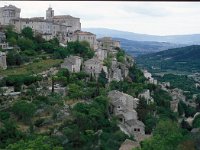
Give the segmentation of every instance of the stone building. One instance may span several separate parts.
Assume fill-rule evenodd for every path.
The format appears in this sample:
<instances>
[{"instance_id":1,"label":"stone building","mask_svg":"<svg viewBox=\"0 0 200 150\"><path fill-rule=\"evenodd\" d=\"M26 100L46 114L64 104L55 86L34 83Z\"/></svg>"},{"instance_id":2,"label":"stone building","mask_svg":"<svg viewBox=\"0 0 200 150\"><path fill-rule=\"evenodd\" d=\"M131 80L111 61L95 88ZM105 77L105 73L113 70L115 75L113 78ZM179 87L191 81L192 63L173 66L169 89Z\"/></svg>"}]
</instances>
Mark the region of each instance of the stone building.
<instances>
[{"instance_id":1,"label":"stone building","mask_svg":"<svg viewBox=\"0 0 200 150\"><path fill-rule=\"evenodd\" d=\"M47 40L54 39L52 38L57 37L60 41L61 42L66 43L66 42L71 40L70 38L70 34L75 31L77 30L81 30L81 27L80 18L76 18L69 15L54 16L54 11L52 8L48 8L46 12L46 19L43 17L24 18L20 18L20 14L21 10L15 6L9 5L10 6L5 6L0 8L0 24L3 25L9 25L9 24L14 26L17 32L21 32L22 28L28 27L32 28L35 33L43 34L41 35Z\"/></svg>"},{"instance_id":2,"label":"stone building","mask_svg":"<svg viewBox=\"0 0 200 150\"><path fill-rule=\"evenodd\" d=\"M169 92L172 98L172 101L170 101L170 107L172 111L177 112L178 110L178 103L182 100L184 102L186 102L186 97L187 96L183 95L183 90L177 88L169 90Z\"/></svg>"},{"instance_id":3,"label":"stone building","mask_svg":"<svg viewBox=\"0 0 200 150\"><path fill-rule=\"evenodd\" d=\"M97 78L99 74L103 68L103 62L98 59L95 57L93 58L88 60L84 62L83 69L85 72Z\"/></svg>"},{"instance_id":4,"label":"stone building","mask_svg":"<svg viewBox=\"0 0 200 150\"><path fill-rule=\"evenodd\" d=\"M73 31L81 30L81 27L80 18L73 17L69 15L60 15L58 16L53 16L53 22L58 24L67 25L65 26L70 27L69 30L70 28L70 32L75 32Z\"/></svg>"},{"instance_id":5,"label":"stone building","mask_svg":"<svg viewBox=\"0 0 200 150\"><path fill-rule=\"evenodd\" d=\"M0 25L8 25L10 24L10 20L18 18L20 18L20 15L21 9L18 8L12 5L7 6L1 7L0 8Z\"/></svg>"},{"instance_id":6,"label":"stone building","mask_svg":"<svg viewBox=\"0 0 200 150\"><path fill-rule=\"evenodd\" d=\"M105 37L97 39L99 47L103 49L108 49L106 50L115 49L117 47L121 48L120 47L120 41L114 40L110 37Z\"/></svg>"},{"instance_id":7,"label":"stone building","mask_svg":"<svg viewBox=\"0 0 200 150\"><path fill-rule=\"evenodd\" d=\"M95 52L96 57L100 60L102 61L107 58L107 51L102 49L96 49Z\"/></svg>"},{"instance_id":8,"label":"stone building","mask_svg":"<svg viewBox=\"0 0 200 150\"><path fill-rule=\"evenodd\" d=\"M61 64L61 68L65 68L69 70L71 72L80 72L82 61L82 59L78 56L70 56L64 59L64 63Z\"/></svg>"},{"instance_id":9,"label":"stone building","mask_svg":"<svg viewBox=\"0 0 200 150\"><path fill-rule=\"evenodd\" d=\"M139 135L143 135L145 134L144 129L144 124L140 121L139 121L137 117L137 112L134 110L137 108L138 100L137 98L133 98L133 97L127 94L115 90L108 92L108 96L110 99L109 112L117 117L119 117L118 118L120 122L120 128L130 135L138 136Z\"/></svg>"},{"instance_id":10,"label":"stone building","mask_svg":"<svg viewBox=\"0 0 200 150\"><path fill-rule=\"evenodd\" d=\"M7 53L2 52L0 52L0 68L5 69L7 69L6 54Z\"/></svg>"},{"instance_id":11,"label":"stone building","mask_svg":"<svg viewBox=\"0 0 200 150\"><path fill-rule=\"evenodd\" d=\"M144 77L148 80L149 83L157 85L158 84L157 80L152 77L151 72L150 74L147 70L143 70Z\"/></svg>"},{"instance_id":12,"label":"stone building","mask_svg":"<svg viewBox=\"0 0 200 150\"><path fill-rule=\"evenodd\" d=\"M87 41L90 45L91 48L95 50L96 48L97 50L96 35L90 32L87 32L78 30L74 32L73 37L73 41Z\"/></svg>"},{"instance_id":13,"label":"stone building","mask_svg":"<svg viewBox=\"0 0 200 150\"><path fill-rule=\"evenodd\" d=\"M154 100L151 96L150 94L150 90L148 89L145 90L137 96L140 98L145 98L143 99L147 100L147 104L151 104L149 103L154 102Z\"/></svg>"}]
</instances>

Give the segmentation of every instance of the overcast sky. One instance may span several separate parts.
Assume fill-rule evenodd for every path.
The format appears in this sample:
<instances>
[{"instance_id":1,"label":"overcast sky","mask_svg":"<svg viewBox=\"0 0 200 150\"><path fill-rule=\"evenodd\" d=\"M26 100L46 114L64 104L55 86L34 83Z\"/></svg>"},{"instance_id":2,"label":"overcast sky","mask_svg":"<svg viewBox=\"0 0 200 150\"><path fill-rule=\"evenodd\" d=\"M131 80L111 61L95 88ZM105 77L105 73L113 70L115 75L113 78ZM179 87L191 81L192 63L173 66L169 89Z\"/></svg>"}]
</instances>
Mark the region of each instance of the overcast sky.
<instances>
[{"instance_id":1,"label":"overcast sky","mask_svg":"<svg viewBox=\"0 0 200 150\"><path fill-rule=\"evenodd\" d=\"M196 34L200 33L200 2L116 2L112 1L108 2L104 1L99 2L97 1L92 2L82 1L43 1L0 1L0 7L11 4L17 7L21 8L21 17L34 17L36 16L45 17L45 13L50 4L54 11L54 15L70 15L81 18L82 28L86 28L90 27L95 28L100 27L132 32L156 35L163 35L186 34Z\"/></svg>"}]
</instances>

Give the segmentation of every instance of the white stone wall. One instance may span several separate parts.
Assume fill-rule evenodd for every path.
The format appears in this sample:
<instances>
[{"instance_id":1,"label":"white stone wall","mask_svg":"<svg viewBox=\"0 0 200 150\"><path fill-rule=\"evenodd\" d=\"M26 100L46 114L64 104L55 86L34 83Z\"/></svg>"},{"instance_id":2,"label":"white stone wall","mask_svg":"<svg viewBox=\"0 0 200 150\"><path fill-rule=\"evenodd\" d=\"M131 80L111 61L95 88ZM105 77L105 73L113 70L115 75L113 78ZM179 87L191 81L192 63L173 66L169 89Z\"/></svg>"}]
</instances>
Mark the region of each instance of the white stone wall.
<instances>
[{"instance_id":1,"label":"white stone wall","mask_svg":"<svg viewBox=\"0 0 200 150\"><path fill-rule=\"evenodd\" d=\"M81 58L77 56L71 56L67 58L66 57L63 64L61 64L61 68L65 68L69 70L71 72L80 72L80 69L82 62ZM72 61L73 59L73 63Z\"/></svg>"},{"instance_id":2,"label":"white stone wall","mask_svg":"<svg viewBox=\"0 0 200 150\"><path fill-rule=\"evenodd\" d=\"M81 31L81 33L77 32L78 33L74 33L73 37L73 41L87 41L89 43L91 48L93 49L97 49L96 35L92 34L84 33Z\"/></svg>"},{"instance_id":3,"label":"white stone wall","mask_svg":"<svg viewBox=\"0 0 200 150\"><path fill-rule=\"evenodd\" d=\"M85 72L89 73L87 74L92 74L94 76L98 77L98 76L101 71L103 67L102 61L101 63L97 58L93 58L91 59L90 59L84 62L84 66L83 67L85 68L83 68Z\"/></svg>"},{"instance_id":4,"label":"white stone wall","mask_svg":"<svg viewBox=\"0 0 200 150\"><path fill-rule=\"evenodd\" d=\"M95 54L99 60L103 61L103 60L107 58L107 51L106 50L98 49L95 51Z\"/></svg>"},{"instance_id":5,"label":"white stone wall","mask_svg":"<svg viewBox=\"0 0 200 150\"><path fill-rule=\"evenodd\" d=\"M69 16L68 17L64 16L55 16L54 18L53 16L53 20L55 23L62 24L67 26L71 26L70 31L73 32L77 30L81 30L81 27L80 18L76 18Z\"/></svg>"},{"instance_id":6,"label":"white stone wall","mask_svg":"<svg viewBox=\"0 0 200 150\"><path fill-rule=\"evenodd\" d=\"M8 5L10 6L5 6L0 8L0 24L3 25L9 25L11 19L19 18L20 16L20 12L22 11L18 8L12 5Z\"/></svg>"}]
</instances>

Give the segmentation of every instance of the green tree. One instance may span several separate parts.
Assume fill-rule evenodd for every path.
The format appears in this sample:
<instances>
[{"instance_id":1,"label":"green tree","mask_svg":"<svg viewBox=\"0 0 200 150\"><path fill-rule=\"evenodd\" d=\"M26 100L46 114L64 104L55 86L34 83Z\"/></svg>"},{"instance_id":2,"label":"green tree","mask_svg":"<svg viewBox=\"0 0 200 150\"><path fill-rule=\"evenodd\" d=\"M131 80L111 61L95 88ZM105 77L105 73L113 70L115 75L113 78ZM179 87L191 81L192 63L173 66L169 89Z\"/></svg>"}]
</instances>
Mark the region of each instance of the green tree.
<instances>
[{"instance_id":1,"label":"green tree","mask_svg":"<svg viewBox=\"0 0 200 150\"><path fill-rule=\"evenodd\" d=\"M18 39L17 43L20 48L22 51L27 50L35 50L35 45L32 40L31 40L27 38L21 38L19 39Z\"/></svg>"},{"instance_id":2,"label":"green tree","mask_svg":"<svg viewBox=\"0 0 200 150\"><path fill-rule=\"evenodd\" d=\"M26 27L22 29L21 33L24 37L29 39L33 39L33 32L32 28L28 27Z\"/></svg>"},{"instance_id":3,"label":"green tree","mask_svg":"<svg viewBox=\"0 0 200 150\"><path fill-rule=\"evenodd\" d=\"M0 149L4 149L8 144L14 143L19 140L23 137L23 135L17 128L17 127L16 123L10 120L5 120L5 122L4 120L2 124L1 122L0 131Z\"/></svg>"},{"instance_id":4,"label":"green tree","mask_svg":"<svg viewBox=\"0 0 200 150\"><path fill-rule=\"evenodd\" d=\"M12 108L12 110L14 113L15 114L20 118L18 119L21 119L26 122L30 121L32 116L33 116L36 110L36 108L35 104L31 103L29 103L25 101L19 100L21 101L19 101L15 103L14 104Z\"/></svg>"},{"instance_id":5,"label":"green tree","mask_svg":"<svg viewBox=\"0 0 200 150\"><path fill-rule=\"evenodd\" d=\"M194 129L195 128L200 128L200 115L197 115L193 121L192 125Z\"/></svg>"},{"instance_id":6,"label":"green tree","mask_svg":"<svg viewBox=\"0 0 200 150\"><path fill-rule=\"evenodd\" d=\"M107 83L108 83L108 79L106 78L106 74L102 68L100 75L99 73L98 82L99 83L100 83L104 88Z\"/></svg>"},{"instance_id":7,"label":"green tree","mask_svg":"<svg viewBox=\"0 0 200 150\"><path fill-rule=\"evenodd\" d=\"M8 66L10 66L21 65L23 62L23 60L19 53L15 50L10 50L8 53L6 58Z\"/></svg>"},{"instance_id":8,"label":"green tree","mask_svg":"<svg viewBox=\"0 0 200 150\"><path fill-rule=\"evenodd\" d=\"M178 145L184 140L184 134L183 136L182 131L179 127L178 124L169 120L161 120L157 125L153 133L153 137L142 142L140 150L177 150Z\"/></svg>"},{"instance_id":9,"label":"green tree","mask_svg":"<svg viewBox=\"0 0 200 150\"><path fill-rule=\"evenodd\" d=\"M60 146L57 146L53 143L56 143L48 137L46 136L39 136L34 139L24 140L20 140L19 142L12 144L8 145L6 149L13 150L62 150L64 149Z\"/></svg>"},{"instance_id":10,"label":"green tree","mask_svg":"<svg viewBox=\"0 0 200 150\"><path fill-rule=\"evenodd\" d=\"M17 40L18 36L18 34L14 31L14 27L10 25L8 27L7 25L5 32L6 38L8 41L9 43L9 40L13 38L13 39Z\"/></svg>"}]
</instances>

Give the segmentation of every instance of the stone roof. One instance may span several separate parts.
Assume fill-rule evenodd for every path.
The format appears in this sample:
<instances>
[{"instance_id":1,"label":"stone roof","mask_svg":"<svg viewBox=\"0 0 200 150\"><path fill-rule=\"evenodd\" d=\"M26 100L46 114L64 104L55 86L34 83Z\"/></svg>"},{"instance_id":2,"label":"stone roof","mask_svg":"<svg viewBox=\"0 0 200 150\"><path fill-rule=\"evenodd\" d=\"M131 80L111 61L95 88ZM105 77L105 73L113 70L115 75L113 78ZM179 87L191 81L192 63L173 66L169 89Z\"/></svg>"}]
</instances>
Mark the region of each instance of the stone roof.
<instances>
[{"instance_id":1,"label":"stone roof","mask_svg":"<svg viewBox=\"0 0 200 150\"><path fill-rule=\"evenodd\" d=\"M30 21L37 22L47 22L51 23L51 21L48 21L46 20L42 17L36 17L32 18L23 18L11 19L14 21L23 21L32 22Z\"/></svg>"},{"instance_id":2,"label":"stone roof","mask_svg":"<svg viewBox=\"0 0 200 150\"><path fill-rule=\"evenodd\" d=\"M120 150L132 150L133 148L140 147L140 146L139 142L134 141L127 139L121 144L121 145L119 149Z\"/></svg>"},{"instance_id":3,"label":"stone roof","mask_svg":"<svg viewBox=\"0 0 200 150\"><path fill-rule=\"evenodd\" d=\"M138 120L133 119L131 120L126 121L127 125L132 126L138 125L144 127L145 127L144 123Z\"/></svg>"},{"instance_id":4,"label":"stone roof","mask_svg":"<svg viewBox=\"0 0 200 150\"><path fill-rule=\"evenodd\" d=\"M11 5L6 6L8 5L3 6L5 7L0 7L0 9L2 9L7 10L7 9L11 10L15 10L19 12L21 11L21 9L16 7L17 6Z\"/></svg>"},{"instance_id":5,"label":"stone roof","mask_svg":"<svg viewBox=\"0 0 200 150\"><path fill-rule=\"evenodd\" d=\"M70 56L64 59L64 63L76 64L74 63L76 63L76 59L81 59L81 57L77 56Z\"/></svg>"},{"instance_id":6,"label":"stone roof","mask_svg":"<svg viewBox=\"0 0 200 150\"><path fill-rule=\"evenodd\" d=\"M76 30L74 34L79 35L96 35L90 32L83 31L77 30L77 32Z\"/></svg>"},{"instance_id":7,"label":"stone roof","mask_svg":"<svg viewBox=\"0 0 200 150\"><path fill-rule=\"evenodd\" d=\"M190 131L193 133L197 133L200 132L200 128L194 128Z\"/></svg>"},{"instance_id":8,"label":"stone roof","mask_svg":"<svg viewBox=\"0 0 200 150\"><path fill-rule=\"evenodd\" d=\"M70 15L57 15L52 18L54 19L79 19L81 18L77 18Z\"/></svg>"},{"instance_id":9,"label":"stone roof","mask_svg":"<svg viewBox=\"0 0 200 150\"><path fill-rule=\"evenodd\" d=\"M101 64L102 63L98 58L94 57L93 58L88 60L84 62L85 65L94 64Z\"/></svg>"}]
</instances>

